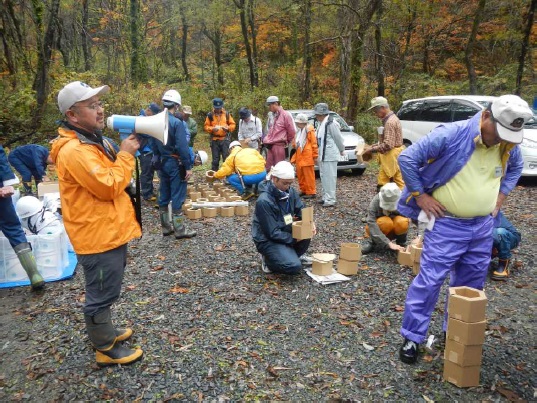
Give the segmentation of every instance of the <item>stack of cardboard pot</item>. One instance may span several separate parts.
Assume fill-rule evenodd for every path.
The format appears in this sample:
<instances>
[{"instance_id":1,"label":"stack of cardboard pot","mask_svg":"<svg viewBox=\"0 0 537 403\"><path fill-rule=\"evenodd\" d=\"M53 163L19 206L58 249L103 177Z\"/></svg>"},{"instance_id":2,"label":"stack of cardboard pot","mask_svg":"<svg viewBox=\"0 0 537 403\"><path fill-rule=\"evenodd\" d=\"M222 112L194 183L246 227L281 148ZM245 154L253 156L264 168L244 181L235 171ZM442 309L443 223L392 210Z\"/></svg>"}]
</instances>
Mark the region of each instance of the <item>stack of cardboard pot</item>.
<instances>
[{"instance_id":1,"label":"stack of cardboard pot","mask_svg":"<svg viewBox=\"0 0 537 403\"><path fill-rule=\"evenodd\" d=\"M479 384L483 345L485 337L486 322L485 315L487 300L483 291L467 287L452 287L449 291L448 312L449 316L444 357L444 369L443 378L448 381L460 387L478 386Z\"/></svg>"},{"instance_id":2,"label":"stack of cardboard pot","mask_svg":"<svg viewBox=\"0 0 537 403\"><path fill-rule=\"evenodd\" d=\"M227 202L242 201L242 199L233 188L226 186L218 182L210 184L196 184L198 185L189 184L187 188L188 199L186 199L183 205L183 209L189 219L200 219L204 217L208 218L217 216L230 217L237 215L241 216L248 215L249 211L248 206L229 206L193 208L192 203Z\"/></svg>"},{"instance_id":3,"label":"stack of cardboard pot","mask_svg":"<svg viewBox=\"0 0 537 403\"><path fill-rule=\"evenodd\" d=\"M356 243L342 243L338 261L337 268L338 273L345 275L356 275L358 271L358 263L361 258L361 246Z\"/></svg>"},{"instance_id":4,"label":"stack of cardboard pot","mask_svg":"<svg viewBox=\"0 0 537 403\"><path fill-rule=\"evenodd\" d=\"M420 268L420 259L422 251L423 245L420 238L417 243L409 245L405 250L398 252L398 262L400 265L407 266L411 267L414 275L418 275Z\"/></svg>"}]
</instances>

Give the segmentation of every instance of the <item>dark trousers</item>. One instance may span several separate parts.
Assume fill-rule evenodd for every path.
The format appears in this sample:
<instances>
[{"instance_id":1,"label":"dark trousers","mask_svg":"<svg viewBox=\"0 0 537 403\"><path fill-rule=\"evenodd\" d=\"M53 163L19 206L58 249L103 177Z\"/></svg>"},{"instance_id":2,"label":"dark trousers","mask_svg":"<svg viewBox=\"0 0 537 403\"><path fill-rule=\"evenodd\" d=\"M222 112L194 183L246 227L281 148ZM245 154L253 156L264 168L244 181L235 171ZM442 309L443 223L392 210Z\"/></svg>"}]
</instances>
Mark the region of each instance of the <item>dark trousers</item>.
<instances>
[{"instance_id":1,"label":"dark trousers","mask_svg":"<svg viewBox=\"0 0 537 403\"><path fill-rule=\"evenodd\" d=\"M9 241L11 246L14 247L22 243L28 242L13 205L11 197L0 197L0 229Z\"/></svg>"},{"instance_id":2,"label":"dark trousers","mask_svg":"<svg viewBox=\"0 0 537 403\"><path fill-rule=\"evenodd\" d=\"M151 162L153 155L151 152L146 154L140 154L139 159L141 168L140 181L142 196L144 199L148 199L152 196L154 192L153 181L155 170Z\"/></svg>"},{"instance_id":3,"label":"dark trousers","mask_svg":"<svg viewBox=\"0 0 537 403\"><path fill-rule=\"evenodd\" d=\"M211 140L212 164L212 170L217 171L219 167L220 157L222 155L222 161L225 161L229 154L229 150L230 140L228 139L221 140Z\"/></svg>"},{"instance_id":4,"label":"dark trousers","mask_svg":"<svg viewBox=\"0 0 537 403\"><path fill-rule=\"evenodd\" d=\"M19 172L22 178L23 182L32 182L32 176L35 178L36 184L42 181L42 176L33 168L28 167L23 161L16 156L9 155L8 159L10 164Z\"/></svg>"},{"instance_id":5,"label":"dark trousers","mask_svg":"<svg viewBox=\"0 0 537 403\"><path fill-rule=\"evenodd\" d=\"M172 210L179 213L186 198L187 190L187 182L184 178L185 172L183 166L179 164L178 160L172 157L168 157L163 159L162 166L158 173L160 181L160 187L158 203L160 207L167 207L170 201L172 202Z\"/></svg>"},{"instance_id":6,"label":"dark trousers","mask_svg":"<svg viewBox=\"0 0 537 403\"><path fill-rule=\"evenodd\" d=\"M287 244L272 242L262 242L256 245L257 250L265 257L265 262L268 268L274 273L289 274L299 274L302 269L302 264L299 258L307 251L311 241L310 239L304 239L306 240L295 241L291 244Z\"/></svg>"},{"instance_id":7,"label":"dark trousers","mask_svg":"<svg viewBox=\"0 0 537 403\"><path fill-rule=\"evenodd\" d=\"M117 248L105 252L93 254L77 255L78 262L83 266L86 285L86 289L84 311L84 315L94 316L105 309L110 307L119 298L126 264L127 248L127 243Z\"/></svg>"}]
</instances>

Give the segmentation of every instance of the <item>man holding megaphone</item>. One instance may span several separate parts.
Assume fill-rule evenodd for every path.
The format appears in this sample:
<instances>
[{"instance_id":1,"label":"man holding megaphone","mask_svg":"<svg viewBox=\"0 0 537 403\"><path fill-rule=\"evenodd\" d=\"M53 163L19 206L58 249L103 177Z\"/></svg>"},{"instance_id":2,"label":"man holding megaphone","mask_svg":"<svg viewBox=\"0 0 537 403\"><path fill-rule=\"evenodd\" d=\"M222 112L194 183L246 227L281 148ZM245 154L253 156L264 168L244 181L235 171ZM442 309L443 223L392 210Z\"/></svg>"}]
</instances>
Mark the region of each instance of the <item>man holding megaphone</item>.
<instances>
[{"instance_id":1,"label":"man holding megaphone","mask_svg":"<svg viewBox=\"0 0 537 403\"><path fill-rule=\"evenodd\" d=\"M181 95L175 90L169 90L162 97L163 106L168 109L168 141L161 141L155 138L151 138L151 147L154 153L153 161L156 165L160 181L160 188L158 201L163 236L174 234L176 239L195 237L196 232L188 230L185 225L182 206L186 198L188 180L192 174L192 161L190 156L185 126L182 121L174 116L181 104ZM168 204L172 202L172 220L173 228L170 222Z\"/></svg>"},{"instance_id":2,"label":"man holding megaphone","mask_svg":"<svg viewBox=\"0 0 537 403\"><path fill-rule=\"evenodd\" d=\"M76 81L66 85L58 94L58 107L64 117L57 140L53 143L50 155L57 168L64 225L85 274L85 295L84 314L88 336L96 351L97 365L131 364L141 358L143 353L141 349L131 349L124 346L121 342L131 337L133 331L129 329L116 329L112 323L110 307L119 298L127 259L127 242L142 235L129 195L125 191L131 180L135 164L135 155L140 145L135 135L131 134L122 141L118 154L112 153L103 140L102 131L105 125L103 104L99 97L108 93L110 89L107 85L94 89L82 82Z\"/></svg>"}]
</instances>

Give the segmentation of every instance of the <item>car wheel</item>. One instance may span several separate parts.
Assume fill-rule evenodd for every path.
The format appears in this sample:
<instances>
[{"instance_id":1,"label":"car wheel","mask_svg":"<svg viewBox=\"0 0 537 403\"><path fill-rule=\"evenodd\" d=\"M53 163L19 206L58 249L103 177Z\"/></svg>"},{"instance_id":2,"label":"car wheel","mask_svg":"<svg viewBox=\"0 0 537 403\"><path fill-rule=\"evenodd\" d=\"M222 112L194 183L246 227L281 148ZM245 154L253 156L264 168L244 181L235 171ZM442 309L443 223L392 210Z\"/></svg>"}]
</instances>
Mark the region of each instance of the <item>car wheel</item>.
<instances>
[{"instance_id":1,"label":"car wheel","mask_svg":"<svg viewBox=\"0 0 537 403\"><path fill-rule=\"evenodd\" d=\"M363 174L365 172L365 168L356 168L351 170L353 174L355 174L359 176Z\"/></svg>"}]
</instances>

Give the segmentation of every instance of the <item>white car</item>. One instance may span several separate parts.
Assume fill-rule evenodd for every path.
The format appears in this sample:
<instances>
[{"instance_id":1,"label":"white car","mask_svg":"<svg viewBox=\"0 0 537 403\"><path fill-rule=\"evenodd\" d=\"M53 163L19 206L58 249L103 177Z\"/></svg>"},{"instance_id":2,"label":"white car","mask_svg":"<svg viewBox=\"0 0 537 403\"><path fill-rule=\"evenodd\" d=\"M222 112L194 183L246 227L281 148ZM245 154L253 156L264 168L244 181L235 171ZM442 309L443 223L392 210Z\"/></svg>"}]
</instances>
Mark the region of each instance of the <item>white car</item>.
<instances>
[{"instance_id":1,"label":"white car","mask_svg":"<svg viewBox=\"0 0 537 403\"><path fill-rule=\"evenodd\" d=\"M469 119L477 113L490 105L497 97L489 96L461 95L453 96L439 96L414 99L404 101L397 114L401 122L403 134L403 142L408 146L419 140L433 129L440 124ZM535 117L524 126L524 139L520 147L524 162L522 176L537 176L537 118Z\"/></svg>"},{"instance_id":2,"label":"white car","mask_svg":"<svg viewBox=\"0 0 537 403\"><path fill-rule=\"evenodd\" d=\"M367 167L367 164L362 162L358 162L354 151L357 145L366 143L361 136L354 132L354 126L349 126L341 116L335 112L329 111L331 117L339 124L341 133L343 137L345 149L345 155L341 156L337 166L337 170L346 170L350 169L354 173L361 175ZM292 114L293 119L300 113L305 114L308 118L309 123L317 128L318 124L313 110L289 110L288 112ZM315 166L315 170L317 171L319 167Z\"/></svg>"}]
</instances>

